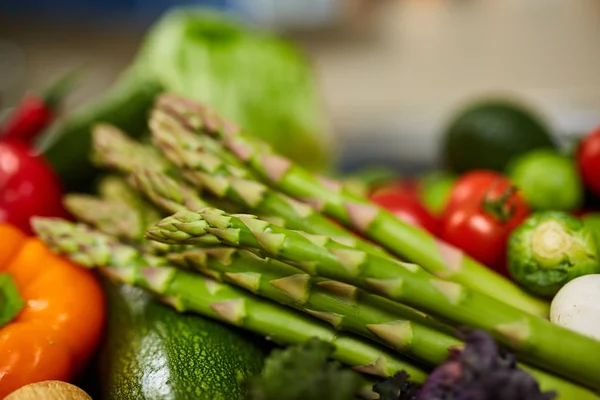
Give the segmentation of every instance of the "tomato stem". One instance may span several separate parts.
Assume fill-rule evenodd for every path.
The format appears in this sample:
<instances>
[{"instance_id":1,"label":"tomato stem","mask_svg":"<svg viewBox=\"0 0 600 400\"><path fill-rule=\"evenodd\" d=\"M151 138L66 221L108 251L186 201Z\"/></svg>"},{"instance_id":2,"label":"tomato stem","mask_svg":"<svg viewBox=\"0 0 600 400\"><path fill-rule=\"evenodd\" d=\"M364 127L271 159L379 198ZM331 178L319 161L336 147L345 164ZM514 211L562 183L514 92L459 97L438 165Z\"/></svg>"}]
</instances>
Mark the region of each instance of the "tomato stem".
<instances>
[{"instance_id":1,"label":"tomato stem","mask_svg":"<svg viewBox=\"0 0 600 400\"><path fill-rule=\"evenodd\" d=\"M490 187L487 191L481 203L483 210L502 223L507 221L512 218L516 211L516 206L514 201L510 201L513 194L517 192L517 186L511 185L497 198L493 198L492 193L493 187Z\"/></svg>"},{"instance_id":2,"label":"tomato stem","mask_svg":"<svg viewBox=\"0 0 600 400\"><path fill-rule=\"evenodd\" d=\"M24 305L24 301L21 297L13 279L11 275L4 273L0 273L0 327L12 321L20 312Z\"/></svg>"}]
</instances>

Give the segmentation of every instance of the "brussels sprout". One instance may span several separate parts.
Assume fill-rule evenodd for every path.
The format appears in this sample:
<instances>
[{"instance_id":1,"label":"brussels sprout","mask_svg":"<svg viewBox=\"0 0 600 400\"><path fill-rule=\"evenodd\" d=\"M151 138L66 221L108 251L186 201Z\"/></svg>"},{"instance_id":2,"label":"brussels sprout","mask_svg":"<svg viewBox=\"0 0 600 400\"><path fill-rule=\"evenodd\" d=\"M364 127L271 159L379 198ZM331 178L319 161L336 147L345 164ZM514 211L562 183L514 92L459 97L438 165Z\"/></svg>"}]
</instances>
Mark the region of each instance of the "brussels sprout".
<instances>
[{"instance_id":1,"label":"brussels sprout","mask_svg":"<svg viewBox=\"0 0 600 400\"><path fill-rule=\"evenodd\" d=\"M509 166L508 173L512 180L517 184L526 200L532 209L540 211L570 211L579 207L583 200L583 187L574 161L552 150L541 149L533 151L516 158Z\"/></svg>"},{"instance_id":2,"label":"brussels sprout","mask_svg":"<svg viewBox=\"0 0 600 400\"><path fill-rule=\"evenodd\" d=\"M594 233L577 218L562 212L540 212L531 216L511 234L508 244L508 254L509 270L513 279L534 293L543 296L553 296L564 285L573 279L583 275L600 273L600 255Z\"/></svg>"}]
</instances>

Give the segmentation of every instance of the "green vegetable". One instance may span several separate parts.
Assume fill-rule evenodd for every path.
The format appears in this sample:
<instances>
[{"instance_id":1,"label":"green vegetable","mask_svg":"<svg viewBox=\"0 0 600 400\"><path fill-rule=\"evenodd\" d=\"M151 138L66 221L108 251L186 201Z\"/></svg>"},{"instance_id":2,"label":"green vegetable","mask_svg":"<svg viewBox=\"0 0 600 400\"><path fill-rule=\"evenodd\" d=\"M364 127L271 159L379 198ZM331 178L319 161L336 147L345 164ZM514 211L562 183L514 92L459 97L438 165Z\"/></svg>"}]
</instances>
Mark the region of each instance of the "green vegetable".
<instances>
[{"instance_id":1,"label":"green vegetable","mask_svg":"<svg viewBox=\"0 0 600 400\"><path fill-rule=\"evenodd\" d=\"M587 228L594 233L599 250L600 248L600 213L591 213L593 214L588 214L582 217L582 221Z\"/></svg>"},{"instance_id":2,"label":"green vegetable","mask_svg":"<svg viewBox=\"0 0 600 400\"><path fill-rule=\"evenodd\" d=\"M419 197L428 210L434 215L440 215L446 205L449 198L452 187L456 179L455 175L451 173L442 171L436 171L424 175L419 179L418 190Z\"/></svg>"},{"instance_id":3,"label":"green vegetable","mask_svg":"<svg viewBox=\"0 0 600 400\"><path fill-rule=\"evenodd\" d=\"M141 48L133 67L141 76L153 76L169 90L195 100L206 102L251 133L270 143L281 152L312 170L321 169L330 163L328 130L316 81L310 64L303 53L286 41L241 25L239 21L232 21L216 14L212 14L193 8L184 8L170 11L152 28Z\"/></svg>"},{"instance_id":4,"label":"green vegetable","mask_svg":"<svg viewBox=\"0 0 600 400\"><path fill-rule=\"evenodd\" d=\"M353 286L323 278L312 278L301 270L273 259L263 259L248 251L229 248L212 248L206 249L192 250L170 255L169 259L184 268L198 271L241 287L254 293L302 311L331 324L335 329L353 332L379 342L423 363L434 366L444 361L450 348L462 346L462 342L453 337L453 329L418 311L370 294Z\"/></svg>"},{"instance_id":5,"label":"green vegetable","mask_svg":"<svg viewBox=\"0 0 600 400\"><path fill-rule=\"evenodd\" d=\"M527 202L533 209L543 211L549 210L562 211L570 211L579 208L583 200L583 186L575 162L570 158L561 155L551 150L535 150L514 159L508 167L508 174L520 189Z\"/></svg>"},{"instance_id":6,"label":"green vegetable","mask_svg":"<svg viewBox=\"0 0 600 400\"><path fill-rule=\"evenodd\" d=\"M325 234L353 241L357 247L376 254L387 255L382 249L369 242L361 240L344 228L334 223L308 205L294 200L253 179L253 174L238 160L230 161L222 153L232 156L217 143L209 137L198 136L186 130L179 122L160 110L154 110L150 124L153 140L171 162L182 169L187 180L199 187L203 187L217 198L225 198L237 204L243 209L279 219L277 224L312 233ZM157 193L162 188L156 188Z\"/></svg>"},{"instance_id":7,"label":"green vegetable","mask_svg":"<svg viewBox=\"0 0 600 400\"><path fill-rule=\"evenodd\" d=\"M24 306L24 302L19 292L11 275L4 273L0 273L0 327L9 322L18 315Z\"/></svg>"},{"instance_id":8,"label":"green vegetable","mask_svg":"<svg viewBox=\"0 0 600 400\"><path fill-rule=\"evenodd\" d=\"M323 214L334 218L406 260L420 264L434 275L459 283L531 313L547 317L549 309L549 304L528 294L508 280L459 251L440 241L423 230L404 222L392 214L375 205L367 199L345 191L337 185L318 178L297 164L275 153L267 143L254 139L231 127L225 121L203 107L178 98L161 96L157 103L158 108L176 116L191 129L212 135L250 167L269 185L286 194L309 203Z\"/></svg>"},{"instance_id":9,"label":"green vegetable","mask_svg":"<svg viewBox=\"0 0 600 400\"><path fill-rule=\"evenodd\" d=\"M553 296L565 284L575 278L583 275L600 273L600 257L599 250L594 233L589 229L577 218L563 212L540 212L531 216L511 234L508 244L508 258L510 274L515 280L533 292L543 296Z\"/></svg>"},{"instance_id":10,"label":"green vegetable","mask_svg":"<svg viewBox=\"0 0 600 400\"><path fill-rule=\"evenodd\" d=\"M145 254L133 247L120 243L115 239L82 225L55 218L36 218L31 221L36 233L56 253L64 255L80 265L92 268L98 268L113 279L121 282L133 284L149 291L181 312L190 311L267 336L277 344L290 344L303 342L313 337L331 343L335 346L333 358L363 373L382 377L386 377L405 369L415 382L423 382L427 374L416 366L368 340L342 334L313 318L257 297L244 291L189 272L169 267L166 260Z\"/></svg>"},{"instance_id":11,"label":"green vegetable","mask_svg":"<svg viewBox=\"0 0 600 400\"><path fill-rule=\"evenodd\" d=\"M328 362L334 351L334 345L315 339L311 339L299 345L291 346L284 350L273 350L265 362L265 366L262 374L247 381L248 394L245 400L305 400L309 399L318 400L353 400L363 384L364 380L360 375L351 370L343 368L338 362Z\"/></svg>"},{"instance_id":12,"label":"green vegetable","mask_svg":"<svg viewBox=\"0 0 600 400\"><path fill-rule=\"evenodd\" d=\"M147 115L158 92L165 91L178 93L212 104L233 120L243 125L250 133L270 142L280 151L312 170L320 170L331 164L329 131L316 81L310 64L305 55L292 44L273 36L253 30L223 16L206 12L190 7L170 11L150 29L132 64L106 93L66 117L40 145L47 158L63 179L68 191L92 190L95 177L99 172L88 159L91 144L90 131L96 123L103 122L112 124L134 136L142 135L146 130Z\"/></svg>"},{"instance_id":13,"label":"green vegetable","mask_svg":"<svg viewBox=\"0 0 600 400\"><path fill-rule=\"evenodd\" d=\"M199 316L182 314L156 301L142 290L131 286L112 283L104 279L104 287L107 297L108 317L106 334L101 353L101 374L103 397L109 399L189 399L224 400L239 399L245 391L240 381L261 372L265 351L257 340L234 329Z\"/></svg>"},{"instance_id":14,"label":"green vegetable","mask_svg":"<svg viewBox=\"0 0 600 400\"><path fill-rule=\"evenodd\" d=\"M204 209L197 212L185 211L164 219L146 233L149 238L165 243L183 244L206 243L243 247L280 260L293 263L309 274L339 281L360 287L459 325L487 330L501 343L517 351L522 360L528 361L559 375L596 389L600 388L600 364L592 354L600 354L600 342L591 339L552 324L546 319L537 317L463 286L433 277L417 265L386 259L342 244L325 236L308 234L279 227L250 215L230 215L216 209ZM570 346L561 346L566 341Z\"/></svg>"},{"instance_id":15,"label":"green vegetable","mask_svg":"<svg viewBox=\"0 0 600 400\"><path fill-rule=\"evenodd\" d=\"M555 148L548 128L543 120L527 107L512 100L490 98L466 105L463 109L459 110L449 124L444 133L443 158L446 165L455 172L460 173L476 169L489 169L503 172L511 158L537 148Z\"/></svg>"},{"instance_id":16,"label":"green vegetable","mask_svg":"<svg viewBox=\"0 0 600 400\"><path fill-rule=\"evenodd\" d=\"M128 241L139 242L143 240L146 229L160 219L160 215L154 212L152 216L147 216L139 207L133 208L124 201L108 200L94 196L82 194L69 194L64 197L63 202L67 210L80 221L87 223L96 227L103 232Z\"/></svg>"}]
</instances>

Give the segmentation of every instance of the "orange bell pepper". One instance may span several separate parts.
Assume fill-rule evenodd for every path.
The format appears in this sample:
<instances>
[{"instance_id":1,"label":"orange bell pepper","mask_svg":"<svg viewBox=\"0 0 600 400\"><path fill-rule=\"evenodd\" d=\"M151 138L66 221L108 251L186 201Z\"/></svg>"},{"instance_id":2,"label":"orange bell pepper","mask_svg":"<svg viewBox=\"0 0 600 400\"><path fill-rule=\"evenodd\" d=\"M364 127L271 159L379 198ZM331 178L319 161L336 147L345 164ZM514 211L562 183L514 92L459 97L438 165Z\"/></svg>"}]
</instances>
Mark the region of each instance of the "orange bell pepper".
<instances>
[{"instance_id":1,"label":"orange bell pepper","mask_svg":"<svg viewBox=\"0 0 600 400\"><path fill-rule=\"evenodd\" d=\"M69 381L75 377L92 355L101 337L105 316L105 306L101 286L92 272L84 269L51 252L39 239L25 236L19 229L7 224L0 224L0 274L9 274L24 304L14 318L0 327L0 398L27 384L48 380L58 380ZM0 286L0 307L2 302L3 290Z\"/></svg>"}]
</instances>

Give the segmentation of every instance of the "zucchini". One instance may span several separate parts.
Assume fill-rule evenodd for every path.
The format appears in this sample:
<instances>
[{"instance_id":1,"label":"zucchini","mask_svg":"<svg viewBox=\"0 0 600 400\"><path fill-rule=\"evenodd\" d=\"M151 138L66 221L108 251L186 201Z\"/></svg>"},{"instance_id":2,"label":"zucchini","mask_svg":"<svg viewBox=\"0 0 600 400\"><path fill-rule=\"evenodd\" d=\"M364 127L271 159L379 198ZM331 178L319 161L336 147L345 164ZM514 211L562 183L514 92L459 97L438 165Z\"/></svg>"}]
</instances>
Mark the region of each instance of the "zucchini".
<instances>
[{"instance_id":1,"label":"zucchini","mask_svg":"<svg viewBox=\"0 0 600 400\"><path fill-rule=\"evenodd\" d=\"M244 393L240 382L261 371L266 351L265 342L217 322L194 315L180 313L156 301L143 290L127 285L119 285L104 279L108 310L107 330L100 354L100 368L102 397L108 399L156 399L233 400L240 399Z\"/></svg>"}]
</instances>

